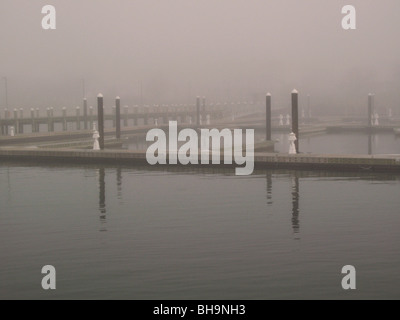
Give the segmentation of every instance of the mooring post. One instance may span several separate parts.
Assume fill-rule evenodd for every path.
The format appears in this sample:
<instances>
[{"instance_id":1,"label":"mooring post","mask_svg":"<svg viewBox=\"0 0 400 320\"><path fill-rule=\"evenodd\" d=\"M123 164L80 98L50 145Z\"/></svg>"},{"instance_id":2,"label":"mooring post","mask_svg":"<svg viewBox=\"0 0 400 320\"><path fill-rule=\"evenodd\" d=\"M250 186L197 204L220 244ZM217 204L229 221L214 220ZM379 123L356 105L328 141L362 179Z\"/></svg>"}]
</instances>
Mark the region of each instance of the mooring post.
<instances>
[{"instance_id":1,"label":"mooring post","mask_svg":"<svg viewBox=\"0 0 400 320\"><path fill-rule=\"evenodd\" d=\"M54 114L54 108L52 107L50 107L50 118L51 132L55 131L54 130L54 118L53 120Z\"/></svg>"},{"instance_id":2,"label":"mooring post","mask_svg":"<svg viewBox=\"0 0 400 320\"><path fill-rule=\"evenodd\" d=\"M36 108L36 118L37 120L35 124L36 126L36 130L34 131L39 132L40 132L40 122L39 120L40 112L39 108Z\"/></svg>"},{"instance_id":3,"label":"mooring post","mask_svg":"<svg viewBox=\"0 0 400 320\"><path fill-rule=\"evenodd\" d=\"M51 121L50 119L51 128L51 132L54 132L54 109L52 106L50 109L50 115Z\"/></svg>"},{"instance_id":4,"label":"mooring post","mask_svg":"<svg viewBox=\"0 0 400 320\"><path fill-rule=\"evenodd\" d=\"M50 118L50 108L47 107L46 109L47 125L47 131L49 132L51 131Z\"/></svg>"},{"instance_id":5,"label":"mooring post","mask_svg":"<svg viewBox=\"0 0 400 320\"><path fill-rule=\"evenodd\" d=\"M83 100L83 116L84 120L83 118L84 124L84 130L87 130L88 128L88 113L87 104L87 100L85 97Z\"/></svg>"},{"instance_id":6,"label":"mooring post","mask_svg":"<svg viewBox=\"0 0 400 320\"><path fill-rule=\"evenodd\" d=\"M137 108L139 108L136 104L133 108L133 126L137 126L138 122L138 117L139 109Z\"/></svg>"},{"instance_id":7,"label":"mooring post","mask_svg":"<svg viewBox=\"0 0 400 320\"><path fill-rule=\"evenodd\" d=\"M196 101L196 122L197 126L200 126L200 98L201 97L197 96Z\"/></svg>"},{"instance_id":8,"label":"mooring post","mask_svg":"<svg viewBox=\"0 0 400 320\"><path fill-rule=\"evenodd\" d=\"M115 104L116 102L116 113L115 117L116 125L116 138L119 139L120 139L121 135L121 117L120 102L120 98L118 95L116 98Z\"/></svg>"},{"instance_id":9,"label":"mooring post","mask_svg":"<svg viewBox=\"0 0 400 320\"><path fill-rule=\"evenodd\" d=\"M35 122L34 117L35 113L34 112L34 108L32 108L30 109L31 123L31 127L32 129L31 130L33 134L36 130L35 129Z\"/></svg>"},{"instance_id":10,"label":"mooring post","mask_svg":"<svg viewBox=\"0 0 400 320\"><path fill-rule=\"evenodd\" d=\"M18 111L15 107L14 110L14 123L15 133L19 132L18 131L19 124L18 117Z\"/></svg>"},{"instance_id":11,"label":"mooring post","mask_svg":"<svg viewBox=\"0 0 400 320\"><path fill-rule=\"evenodd\" d=\"M371 128L372 124L372 120L373 104L373 95L374 94L370 93L368 95L368 127Z\"/></svg>"},{"instance_id":12,"label":"mooring post","mask_svg":"<svg viewBox=\"0 0 400 320\"><path fill-rule=\"evenodd\" d=\"M100 150L104 150L104 119L103 100L103 96L100 92L97 97L98 113L98 126L99 136L100 134L99 140Z\"/></svg>"},{"instance_id":13,"label":"mooring post","mask_svg":"<svg viewBox=\"0 0 400 320\"><path fill-rule=\"evenodd\" d=\"M272 94L268 93L266 95L266 141L271 140L272 127L271 110L271 95Z\"/></svg>"},{"instance_id":14,"label":"mooring post","mask_svg":"<svg viewBox=\"0 0 400 320\"><path fill-rule=\"evenodd\" d=\"M295 88L292 92L291 96L292 100L292 131L295 135L296 136L295 145L296 149L296 153L299 153L299 134L298 115L298 92Z\"/></svg>"},{"instance_id":15,"label":"mooring post","mask_svg":"<svg viewBox=\"0 0 400 320\"><path fill-rule=\"evenodd\" d=\"M67 131L67 126L66 111L66 107L63 107L62 110L63 126L63 131Z\"/></svg>"},{"instance_id":16,"label":"mooring post","mask_svg":"<svg viewBox=\"0 0 400 320\"><path fill-rule=\"evenodd\" d=\"M81 128L80 113L80 108L78 105L76 108L76 116L77 130L80 130Z\"/></svg>"},{"instance_id":17,"label":"mooring post","mask_svg":"<svg viewBox=\"0 0 400 320\"><path fill-rule=\"evenodd\" d=\"M23 129L23 120L24 112L23 108L20 108L20 116L19 129L19 133L21 133L22 134L24 130Z\"/></svg>"}]
</instances>

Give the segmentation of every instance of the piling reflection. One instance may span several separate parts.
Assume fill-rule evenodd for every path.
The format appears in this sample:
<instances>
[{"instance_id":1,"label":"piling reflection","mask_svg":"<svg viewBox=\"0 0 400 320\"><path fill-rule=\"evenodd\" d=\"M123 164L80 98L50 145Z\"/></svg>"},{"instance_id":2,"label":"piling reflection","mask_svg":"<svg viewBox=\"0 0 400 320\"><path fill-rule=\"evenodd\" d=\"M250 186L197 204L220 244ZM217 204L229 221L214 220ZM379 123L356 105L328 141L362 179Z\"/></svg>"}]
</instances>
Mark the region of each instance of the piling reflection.
<instances>
[{"instance_id":1,"label":"piling reflection","mask_svg":"<svg viewBox=\"0 0 400 320\"><path fill-rule=\"evenodd\" d=\"M299 230L300 226L299 221L299 197L300 199L299 190L299 179L296 175L292 177L292 220L291 218L292 224L292 229L294 234L299 234ZM299 239L298 235L295 239Z\"/></svg>"},{"instance_id":2,"label":"piling reflection","mask_svg":"<svg viewBox=\"0 0 400 320\"><path fill-rule=\"evenodd\" d=\"M267 172L266 175L266 185L267 197L266 195L267 201L267 205L271 205L273 204L272 197L272 174L271 172Z\"/></svg>"},{"instance_id":3,"label":"piling reflection","mask_svg":"<svg viewBox=\"0 0 400 320\"><path fill-rule=\"evenodd\" d=\"M291 189L292 205L291 216L292 214L291 220L292 228L295 240L299 240L300 228L300 222L299 217L300 211L299 202L300 198L299 181L299 176L301 176L301 172L295 172L291 178ZM272 193L272 172L268 171L270 172L266 172L266 193L267 205L269 206L273 204Z\"/></svg>"},{"instance_id":4,"label":"piling reflection","mask_svg":"<svg viewBox=\"0 0 400 320\"><path fill-rule=\"evenodd\" d=\"M102 225L100 231L106 231L106 207L105 186L105 170L103 167L99 169L99 205L100 217L100 221Z\"/></svg>"},{"instance_id":5,"label":"piling reflection","mask_svg":"<svg viewBox=\"0 0 400 320\"><path fill-rule=\"evenodd\" d=\"M117 169L117 196L120 201L122 198L122 170L119 166Z\"/></svg>"}]
</instances>

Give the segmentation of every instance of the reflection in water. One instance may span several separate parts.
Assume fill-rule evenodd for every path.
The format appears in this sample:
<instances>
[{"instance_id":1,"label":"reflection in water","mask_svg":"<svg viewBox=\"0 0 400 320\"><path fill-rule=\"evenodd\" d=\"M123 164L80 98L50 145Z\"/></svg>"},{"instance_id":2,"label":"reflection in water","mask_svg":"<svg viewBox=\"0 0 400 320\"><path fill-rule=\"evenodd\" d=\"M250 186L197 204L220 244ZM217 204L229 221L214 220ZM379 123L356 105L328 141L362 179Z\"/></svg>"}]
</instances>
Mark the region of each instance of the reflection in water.
<instances>
[{"instance_id":1,"label":"reflection in water","mask_svg":"<svg viewBox=\"0 0 400 320\"><path fill-rule=\"evenodd\" d=\"M99 206L100 216L100 220L102 224L102 229L101 227L100 231L106 231L105 225L106 221L106 213L105 194L105 171L104 167L103 167L99 169Z\"/></svg>"},{"instance_id":2,"label":"reflection in water","mask_svg":"<svg viewBox=\"0 0 400 320\"><path fill-rule=\"evenodd\" d=\"M292 179L292 225L293 233L297 234L298 232L299 234L299 179L297 176L293 176ZM300 238L296 238L294 239L298 239Z\"/></svg>"},{"instance_id":3,"label":"reflection in water","mask_svg":"<svg viewBox=\"0 0 400 320\"><path fill-rule=\"evenodd\" d=\"M296 172L292 177L291 196L292 194L292 219L291 219L293 234L295 234L295 241L300 239L299 235L300 231L299 214L299 200L300 196L299 189L299 175L301 175L301 172ZM267 205L269 206L273 204L272 195L272 172L266 172L266 193Z\"/></svg>"},{"instance_id":4,"label":"reflection in water","mask_svg":"<svg viewBox=\"0 0 400 320\"><path fill-rule=\"evenodd\" d=\"M267 172L266 175L266 180L267 198L267 205L272 205L273 201L272 200L272 174L271 172Z\"/></svg>"},{"instance_id":5,"label":"reflection in water","mask_svg":"<svg viewBox=\"0 0 400 320\"><path fill-rule=\"evenodd\" d=\"M122 170L119 166L117 169L117 196L120 201L122 198Z\"/></svg>"}]
</instances>

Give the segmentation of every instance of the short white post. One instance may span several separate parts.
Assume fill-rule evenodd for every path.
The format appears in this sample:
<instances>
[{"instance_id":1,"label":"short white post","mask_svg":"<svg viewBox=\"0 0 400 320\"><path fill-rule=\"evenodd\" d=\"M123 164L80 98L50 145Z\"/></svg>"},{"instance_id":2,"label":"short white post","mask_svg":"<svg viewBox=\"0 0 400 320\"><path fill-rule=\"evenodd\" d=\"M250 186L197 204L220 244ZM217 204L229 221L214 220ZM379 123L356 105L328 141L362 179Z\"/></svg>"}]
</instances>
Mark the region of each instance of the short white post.
<instances>
[{"instance_id":1,"label":"short white post","mask_svg":"<svg viewBox=\"0 0 400 320\"><path fill-rule=\"evenodd\" d=\"M99 140L100 136L98 131L96 130L96 126L94 122L93 127L93 140L94 138L93 150L100 150Z\"/></svg>"},{"instance_id":2,"label":"short white post","mask_svg":"<svg viewBox=\"0 0 400 320\"><path fill-rule=\"evenodd\" d=\"M295 141L297 140L296 136L292 131L289 135L288 139L289 141L289 154L294 154L298 153L296 151Z\"/></svg>"}]
</instances>

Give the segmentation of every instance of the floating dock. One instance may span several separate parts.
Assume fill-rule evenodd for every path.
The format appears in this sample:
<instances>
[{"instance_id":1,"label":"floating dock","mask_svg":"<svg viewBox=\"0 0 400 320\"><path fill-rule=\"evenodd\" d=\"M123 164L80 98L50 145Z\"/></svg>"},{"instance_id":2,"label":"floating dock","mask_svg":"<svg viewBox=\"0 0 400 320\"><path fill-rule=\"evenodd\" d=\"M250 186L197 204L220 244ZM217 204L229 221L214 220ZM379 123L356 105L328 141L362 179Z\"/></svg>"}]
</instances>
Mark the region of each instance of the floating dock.
<instances>
[{"instance_id":1,"label":"floating dock","mask_svg":"<svg viewBox=\"0 0 400 320\"><path fill-rule=\"evenodd\" d=\"M254 164L256 169L267 168L292 169L319 170L352 171L391 172L396 173L400 173L400 155L340 155L318 154L294 154L294 155L274 153L260 153L254 153ZM91 163L100 164L146 165L152 167L147 163L145 151L116 150L102 150L56 149L4 147L0 149L0 160L10 160L27 161L37 163L51 163L58 162L80 164ZM208 167L239 167L235 163L227 165L223 164L223 153L221 153L221 164L212 164L210 155L210 164L190 164L186 166ZM154 166L178 166L167 164L157 164Z\"/></svg>"}]
</instances>

